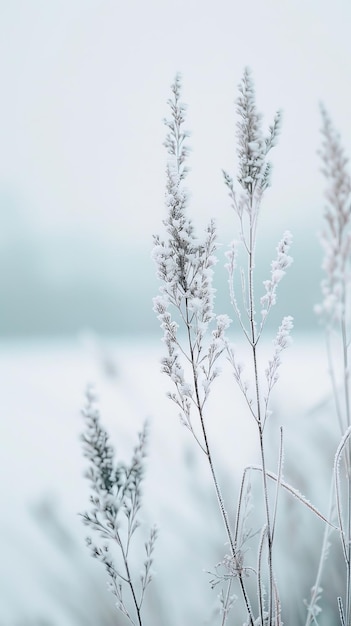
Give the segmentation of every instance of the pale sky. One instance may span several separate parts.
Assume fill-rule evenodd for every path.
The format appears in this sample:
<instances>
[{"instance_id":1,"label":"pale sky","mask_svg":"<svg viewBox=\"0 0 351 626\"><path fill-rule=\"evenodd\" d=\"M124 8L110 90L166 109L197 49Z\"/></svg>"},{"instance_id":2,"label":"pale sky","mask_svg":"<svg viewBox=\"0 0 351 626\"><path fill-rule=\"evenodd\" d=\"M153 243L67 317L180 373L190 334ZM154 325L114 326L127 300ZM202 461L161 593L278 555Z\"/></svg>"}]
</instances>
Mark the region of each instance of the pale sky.
<instances>
[{"instance_id":1,"label":"pale sky","mask_svg":"<svg viewBox=\"0 0 351 626\"><path fill-rule=\"evenodd\" d=\"M254 0L250 1L138 0L1 0L0 5L0 71L2 94L0 101L0 214L3 225L0 240L9 246L14 235L45 237L49 249L51 238L63 237L89 246L90 240L114 249L117 257L107 262L130 264L131 281L141 273L127 256L137 249L148 253L153 233L159 231L164 212L165 151L162 145L169 87L177 70L183 74L183 99L188 105L188 128L192 131L189 186L192 196L190 212L201 225L214 215L224 242L235 237L236 232L221 174L222 167L235 175L235 97L244 66L251 66L256 87L258 105L268 126L277 108L284 109L283 128L278 146L273 153L273 184L266 201L261 222L263 239L276 241L287 227L299 242L313 235L313 249L318 250L314 234L321 224L323 184L317 152L320 142L319 100L324 102L342 136L346 149L351 156L351 93L349 86L351 63L351 2L319 0ZM65 255L48 262L56 273L65 275Z\"/></svg>"}]
</instances>

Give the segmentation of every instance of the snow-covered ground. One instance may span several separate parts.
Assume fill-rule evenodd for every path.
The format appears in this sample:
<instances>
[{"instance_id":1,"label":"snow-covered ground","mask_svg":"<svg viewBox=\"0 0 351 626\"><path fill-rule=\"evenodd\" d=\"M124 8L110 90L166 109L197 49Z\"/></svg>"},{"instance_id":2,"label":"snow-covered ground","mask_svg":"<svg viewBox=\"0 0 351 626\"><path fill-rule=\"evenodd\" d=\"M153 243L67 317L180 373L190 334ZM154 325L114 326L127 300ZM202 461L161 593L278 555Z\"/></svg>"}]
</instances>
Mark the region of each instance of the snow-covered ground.
<instances>
[{"instance_id":1,"label":"snow-covered ground","mask_svg":"<svg viewBox=\"0 0 351 626\"><path fill-rule=\"evenodd\" d=\"M114 611L113 600L105 588L105 573L88 555L83 541L86 531L77 514L88 506L88 487L83 476L86 463L81 453L79 438L83 423L80 411L87 382L94 382L99 392L102 417L119 456L128 459L144 418L150 418L151 424L145 495L144 519L146 524L159 523L160 535L155 554L155 575L148 611L153 611L152 626L194 626L210 622L216 602L216 592L211 592L205 570L211 570L223 554L224 540L206 465L188 431L180 425L175 406L164 396L170 384L158 365L164 348L158 338L139 338L102 341L86 335L74 341L26 342L3 342L0 347L0 442L0 499L1 505L0 626L27 625L92 626L124 623ZM332 461L338 438L332 409L323 338L300 334L284 355L280 379L273 394L271 427L272 453L272 471L276 470L276 454L279 426L283 423L285 434L285 475L326 514ZM208 427L216 465L221 478L229 512L234 509L241 472L244 466L257 460L256 432L230 372L226 369L216 383L208 410ZM300 514L300 504L283 501L282 506L281 559L291 599L297 615L304 615L303 601L312 586L323 526L309 511ZM268 345L263 348L262 364L272 347Z\"/></svg>"}]
</instances>

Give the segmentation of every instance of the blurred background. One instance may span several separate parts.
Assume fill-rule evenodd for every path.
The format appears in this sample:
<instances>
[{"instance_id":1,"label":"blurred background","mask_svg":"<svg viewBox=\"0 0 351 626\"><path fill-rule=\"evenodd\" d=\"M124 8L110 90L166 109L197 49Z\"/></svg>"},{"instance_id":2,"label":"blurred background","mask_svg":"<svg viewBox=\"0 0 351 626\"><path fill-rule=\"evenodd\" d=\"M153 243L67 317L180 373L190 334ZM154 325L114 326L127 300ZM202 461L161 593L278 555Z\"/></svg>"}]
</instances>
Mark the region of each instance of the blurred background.
<instances>
[{"instance_id":1,"label":"blurred background","mask_svg":"<svg viewBox=\"0 0 351 626\"><path fill-rule=\"evenodd\" d=\"M200 573L220 559L224 548L215 531L218 521L203 483L203 469L194 458L192 443L178 426L175 410L163 398L168 385L158 372L162 349L158 324L151 307L158 286L151 258L152 235L162 231L166 156L163 144L170 86L177 71L183 75L183 99L188 105L187 127L191 132L189 188L191 215L200 230L213 216L218 224L217 312L229 312L223 252L238 233L221 173L222 168L235 175L235 97L245 65L251 67L264 124L267 128L278 108L283 110L283 129L278 145L272 152L273 177L262 211L257 257L257 281L267 278L275 248L285 229L292 230L294 263L282 285L273 324L286 314L295 316L295 347L276 407L285 407L294 448L322 481L314 494L324 498L334 441L331 435L326 449L328 385L327 368L312 306L320 299L321 252L317 234L322 226L324 180L319 171L320 122L319 103L323 102L341 133L347 153L351 153L350 101L351 3L341 0L283 0L216 0L147 0L12 0L0 0L0 367L1 505L0 626L53 626L121 624L105 588L105 576L85 552L82 528L76 512L86 509L88 498L78 437L82 427L79 411L87 382L98 383L105 419L119 451L128 457L141 422L148 414L153 419L146 518L165 528L158 555L159 580L167 580L170 586L152 597L153 625L210 624L215 599L208 592L208 579ZM308 597L315 565L308 548L312 533L318 549L322 531L307 531L302 551L311 566L291 602L303 621L302 597ZM256 451L251 440L233 437L235 477ZM324 461L316 460L306 437L299 437L302 422L315 438L317 429ZM219 396L225 419L230 400L222 387ZM178 530L187 529L189 550L185 548ZM217 456L225 478L229 471L221 454ZM324 407L318 422L313 422L320 402ZM236 427L244 438L247 429L240 421ZM194 595L182 604L191 583ZM299 482L309 490L302 468ZM208 598L201 605L194 597Z\"/></svg>"},{"instance_id":2,"label":"blurred background","mask_svg":"<svg viewBox=\"0 0 351 626\"><path fill-rule=\"evenodd\" d=\"M348 88L350 49L348 33L351 9L346 0L335 0L332 11L328 1L255 0L246 3L224 0L213 2L152 0L148 2L105 0L32 0L1 1L0 6L0 70L2 90L0 135L1 295L1 337L71 335L85 328L109 334L152 332L157 328L150 302L157 288L150 256L153 234L160 231L164 210L165 155L163 118L168 114L166 102L175 72L183 74L183 100L189 104L187 126L192 131L189 185L191 193L191 212L200 228L213 216L219 225L219 241L225 245L237 234L221 172L222 168L235 174L235 97L245 64L252 67L259 107L267 127L278 107L284 111L282 134L277 148L271 153L274 164L273 185L267 197L261 222L262 279L266 276L274 249L286 227L293 231L295 265L290 274L290 287L285 292L287 307L301 327L315 324L312 308L319 295L320 248L315 235L321 224L323 182L319 173L320 118L318 104L323 101L341 132L346 146L351 144Z\"/></svg>"}]
</instances>

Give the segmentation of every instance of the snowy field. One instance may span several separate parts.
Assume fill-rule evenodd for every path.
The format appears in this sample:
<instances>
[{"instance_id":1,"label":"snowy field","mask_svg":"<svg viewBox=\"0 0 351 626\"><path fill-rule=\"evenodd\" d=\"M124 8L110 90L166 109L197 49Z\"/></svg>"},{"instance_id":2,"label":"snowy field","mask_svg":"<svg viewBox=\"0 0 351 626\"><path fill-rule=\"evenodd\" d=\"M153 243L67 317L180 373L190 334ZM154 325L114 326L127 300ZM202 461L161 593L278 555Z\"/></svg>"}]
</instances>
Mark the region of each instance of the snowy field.
<instances>
[{"instance_id":1,"label":"snowy field","mask_svg":"<svg viewBox=\"0 0 351 626\"><path fill-rule=\"evenodd\" d=\"M1 494L0 625L100 626L125 623L115 610L113 598L106 589L105 571L89 557L83 541L86 531L77 514L88 507L88 489L83 474L86 463L81 453L79 438L83 423L80 411L87 382L95 383L99 394L102 418L119 456L128 460L143 420L149 418L151 423L143 515L147 525L157 522L161 531L155 554L155 575L147 609L152 626L191 626L220 623L212 618L216 607L216 591L211 591L207 573L223 557L224 539L207 468L190 434L180 425L175 406L164 396L170 384L158 365L164 348L158 338L102 341L85 335L75 341L2 343L0 353ZM332 405L323 337L302 335L294 336L294 343L284 355L281 377L273 394L270 436L272 443L272 470L276 472L277 442L280 423L285 427L285 476L326 514L332 463L338 440ZM221 479L229 513L234 511L241 471L246 464L258 461L255 430L229 371L225 370L214 388L207 420L216 466ZM302 511L299 503L282 496L279 544L283 546L278 565L284 579L282 593L288 590L289 610L294 611L294 625L303 624L304 602L314 581L323 529L322 523L309 511ZM262 363L272 348L268 344L263 350ZM331 606L334 602L332 586L330 582Z\"/></svg>"}]
</instances>

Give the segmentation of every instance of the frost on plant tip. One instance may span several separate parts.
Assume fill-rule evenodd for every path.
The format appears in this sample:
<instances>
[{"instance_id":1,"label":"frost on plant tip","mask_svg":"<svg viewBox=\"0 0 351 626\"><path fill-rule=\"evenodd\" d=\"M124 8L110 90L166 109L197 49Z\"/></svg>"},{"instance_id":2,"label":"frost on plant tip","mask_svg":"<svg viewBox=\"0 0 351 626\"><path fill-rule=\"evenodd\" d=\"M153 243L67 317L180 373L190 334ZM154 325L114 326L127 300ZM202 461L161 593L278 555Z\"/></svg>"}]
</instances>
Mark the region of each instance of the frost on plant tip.
<instances>
[{"instance_id":1,"label":"frost on plant tip","mask_svg":"<svg viewBox=\"0 0 351 626\"><path fill-rule=\"evenodd\" d=\"M262 192L270 185L270 176L271 168L270 164L266 162L266 156L269 151L276 143L277 136L280 130L281 122L281 113L277 112L272 125L269 129L269 135L264 137L262 131L261 122L262 118L261 114L257 111L254 86L249 68L246 68L239 89L240 94L237 100L237 111L239 116L239 120L237 124L237 131L239 166L238 180L244 189L250 190L254 185L258 192Z\"/></svg>"},{"instance_id":2,"label":"frost on plant tip","mask_svg":"<svg viewBox=\"0 0 351 626\"><path fill-rule=\"evenodd\" d=\"M236 102L238 115L237 130L236 134L237 138L238 172L237 179L245 194L237 196L234 187L233 178L226 172L222 172L232 200L232 206L241 219L245 211L253 218L257 213L262 195L270 185L271 169L271 163L267 160L267 156L272 147L276 145L281 126L281 111L277 112L269 129L268 135L264 136L262 129L262 115L257 111L255 91L250 69L246 68L241 82L239 86L239 96ZM254 203L249 201L250 196L256 198Z\"/></svg>"}]
</instances>

